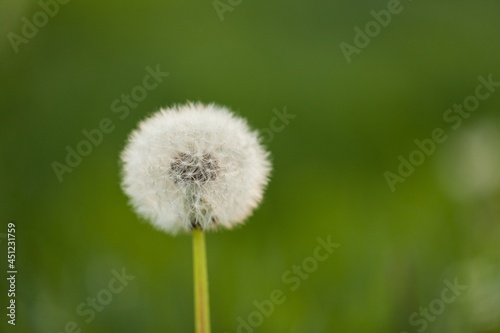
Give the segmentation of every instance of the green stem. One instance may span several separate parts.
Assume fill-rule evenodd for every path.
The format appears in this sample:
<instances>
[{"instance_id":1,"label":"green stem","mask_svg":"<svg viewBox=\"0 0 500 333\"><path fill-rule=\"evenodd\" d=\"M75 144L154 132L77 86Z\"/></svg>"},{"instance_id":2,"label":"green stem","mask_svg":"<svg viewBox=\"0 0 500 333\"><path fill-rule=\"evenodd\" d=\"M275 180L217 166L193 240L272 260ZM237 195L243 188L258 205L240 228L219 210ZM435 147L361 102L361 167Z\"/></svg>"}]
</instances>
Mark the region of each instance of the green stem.
<instances>
[{"instance_id":1,"label":"green stem","mask_svg":"<svg viewBox=\"0 0 500 333\"><path fill-rule=\"evenodd\" d=\"M210 326L208 280L206 257L205 235L203 230L199 228L195 228L192 230L193 234L193 253L194 275L194 286L195 308L195 319L196 333L210 333Z\"/></svg>"}]
</instances>

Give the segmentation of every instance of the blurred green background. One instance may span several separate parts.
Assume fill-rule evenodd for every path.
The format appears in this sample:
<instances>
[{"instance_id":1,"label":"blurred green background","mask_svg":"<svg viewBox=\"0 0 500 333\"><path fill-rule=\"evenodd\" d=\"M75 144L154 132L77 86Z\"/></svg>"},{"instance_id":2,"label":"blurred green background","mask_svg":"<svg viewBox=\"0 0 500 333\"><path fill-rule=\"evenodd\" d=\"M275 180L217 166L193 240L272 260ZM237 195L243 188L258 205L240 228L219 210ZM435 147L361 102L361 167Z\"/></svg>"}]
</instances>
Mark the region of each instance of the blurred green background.
<instances>
[{"instance_id":1,"label":"blurred green background","mask_svg":"<svg viewBox=\"0 0 500 333\"><path fill-rule=\"evenodd\" d=\"M16 51L8 36L21 36L25 17L30 21L43 7L35 1L1 0L0 11L0 112L1 189L0 194L1 332L63 332L71 320L84 332L194 332L193 319L191 237L163 235L135 216L120 188L118 157L128 134L142 118L164 106L189 100L221 103L245 117L255 129L269 129L277 108L296 116L266 143L273 156L274 172L263 203L243 228L211 234L207 237L213 332L500 332L500 90L495 92L455 130L442 119L445 111L474 93L480 75L500 81L500 1L402 1L403 10L347 63L339 43L354 44L355 28L374 20L370 12L387 9L388 1L233 1L221 20L211 1L74 1L59 5L59 11ZM399 154L407 158L417 147L413 140L429 138L435 128L442 128L449 137L402 183L397 183L393 193L384 178L386 170L397 174ZM103 118L110 118L115 127L60 183L51 163L65 163L67 145L74 148L85 138L81 131L96 129ZM15 327L7 325L6 250L7 223L12 220L17 224L17 314ZM113 101L142 83L148 65L170 74L122 119L110 108ZM318 236L342 245L303 280L297 290L292 291L281 275L314 254ZM123 267L134 279L88 322L75 309L89 297L95 297ZM258 322L254 301L267 300L274 289L283 290L287 300L250 329L239 327L238 318ZM454 279L468 288L450 304L442 303L441 294ZM432 305L439 314L424 320L419 311Z\"/></svg>"}]
</instances>

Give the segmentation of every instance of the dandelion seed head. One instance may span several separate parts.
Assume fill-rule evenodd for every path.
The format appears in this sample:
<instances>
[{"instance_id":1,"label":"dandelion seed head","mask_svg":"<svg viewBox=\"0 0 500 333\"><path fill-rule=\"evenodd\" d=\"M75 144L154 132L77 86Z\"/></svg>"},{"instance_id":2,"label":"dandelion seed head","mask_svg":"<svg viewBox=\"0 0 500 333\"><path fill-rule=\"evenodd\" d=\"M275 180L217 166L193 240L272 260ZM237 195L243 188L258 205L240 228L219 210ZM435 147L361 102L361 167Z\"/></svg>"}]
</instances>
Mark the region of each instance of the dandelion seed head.
<instances>
[{"instance_id":1,"label":"dandelion seed head","mask_svg":"<svg viewBox=\"0 0 500 333\"><path fill-rule=\"evenodd\" d=\"M156 227L172 234L197 228L212 230L219 228L229 229L243 222L261 202L264 190L268 182L271 167L268 154L261 145L257 133L251 130L245 120L236 116L226 108L212 104L190 103L161 110L141 122L136 130L132 132L121 155L122 167L122 188L129 198L129 202L138 214L149 221Z\"/></svg>"}]
</instances>

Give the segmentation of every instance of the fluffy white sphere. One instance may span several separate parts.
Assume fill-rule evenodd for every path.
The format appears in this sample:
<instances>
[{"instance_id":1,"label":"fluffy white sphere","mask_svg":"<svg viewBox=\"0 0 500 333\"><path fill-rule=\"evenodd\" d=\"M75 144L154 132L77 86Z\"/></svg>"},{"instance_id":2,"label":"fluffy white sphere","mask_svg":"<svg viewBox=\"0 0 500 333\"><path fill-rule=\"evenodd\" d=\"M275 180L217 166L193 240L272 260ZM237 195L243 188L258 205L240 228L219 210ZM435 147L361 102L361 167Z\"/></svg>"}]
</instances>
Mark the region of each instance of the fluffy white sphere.
<instances>
[{"instance_id":1,"label":"fluffy white sphere","mask_svg":"<svg viewBox=\"0 0 500 333\"><path fill-rule=\"evenodd\" d=\"M121 155L122 167L122 188L130 199L130 203L139 215L150 221L156 227L172 234L197 228L208 230L220 228L230 228L243 222L259 204L262 199L264 189L268 182L271 165L268 159L268 154L260 144L258 134L250 130L245 120L235 116L226 108L212 104L188 103L188 104L160 110L141 122L136 130L132 132Z\"/></svg>"}]
</instances>

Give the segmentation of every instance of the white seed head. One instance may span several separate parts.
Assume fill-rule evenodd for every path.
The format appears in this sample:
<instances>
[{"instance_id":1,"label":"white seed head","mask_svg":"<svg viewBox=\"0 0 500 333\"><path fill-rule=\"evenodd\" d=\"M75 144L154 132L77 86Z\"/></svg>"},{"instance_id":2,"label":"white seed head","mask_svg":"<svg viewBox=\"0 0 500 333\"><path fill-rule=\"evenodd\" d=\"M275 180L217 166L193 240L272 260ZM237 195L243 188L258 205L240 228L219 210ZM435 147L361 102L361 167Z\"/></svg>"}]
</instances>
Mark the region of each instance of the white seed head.
<instances>
[{"instance_id":1,"label":"white seed head","mask_svg":"<svg viewBox=\"0 0 500 333\"><path fill-rule=\"evenodd\" d=\"M132 132L121 155L122 167L122 188L129 198L131 204L138 214L148 220L156 227L172 234L197 228L208 230L220 228L230 228L243 222L259 204L262 199L264 189L268 182L271 166L267 153L260 144L258 134L250 130L245 120L235 116L226 108L212 104L188 103L188 104L160 110L141 122L136 130Z\"/></svg>"}]
</instances>

